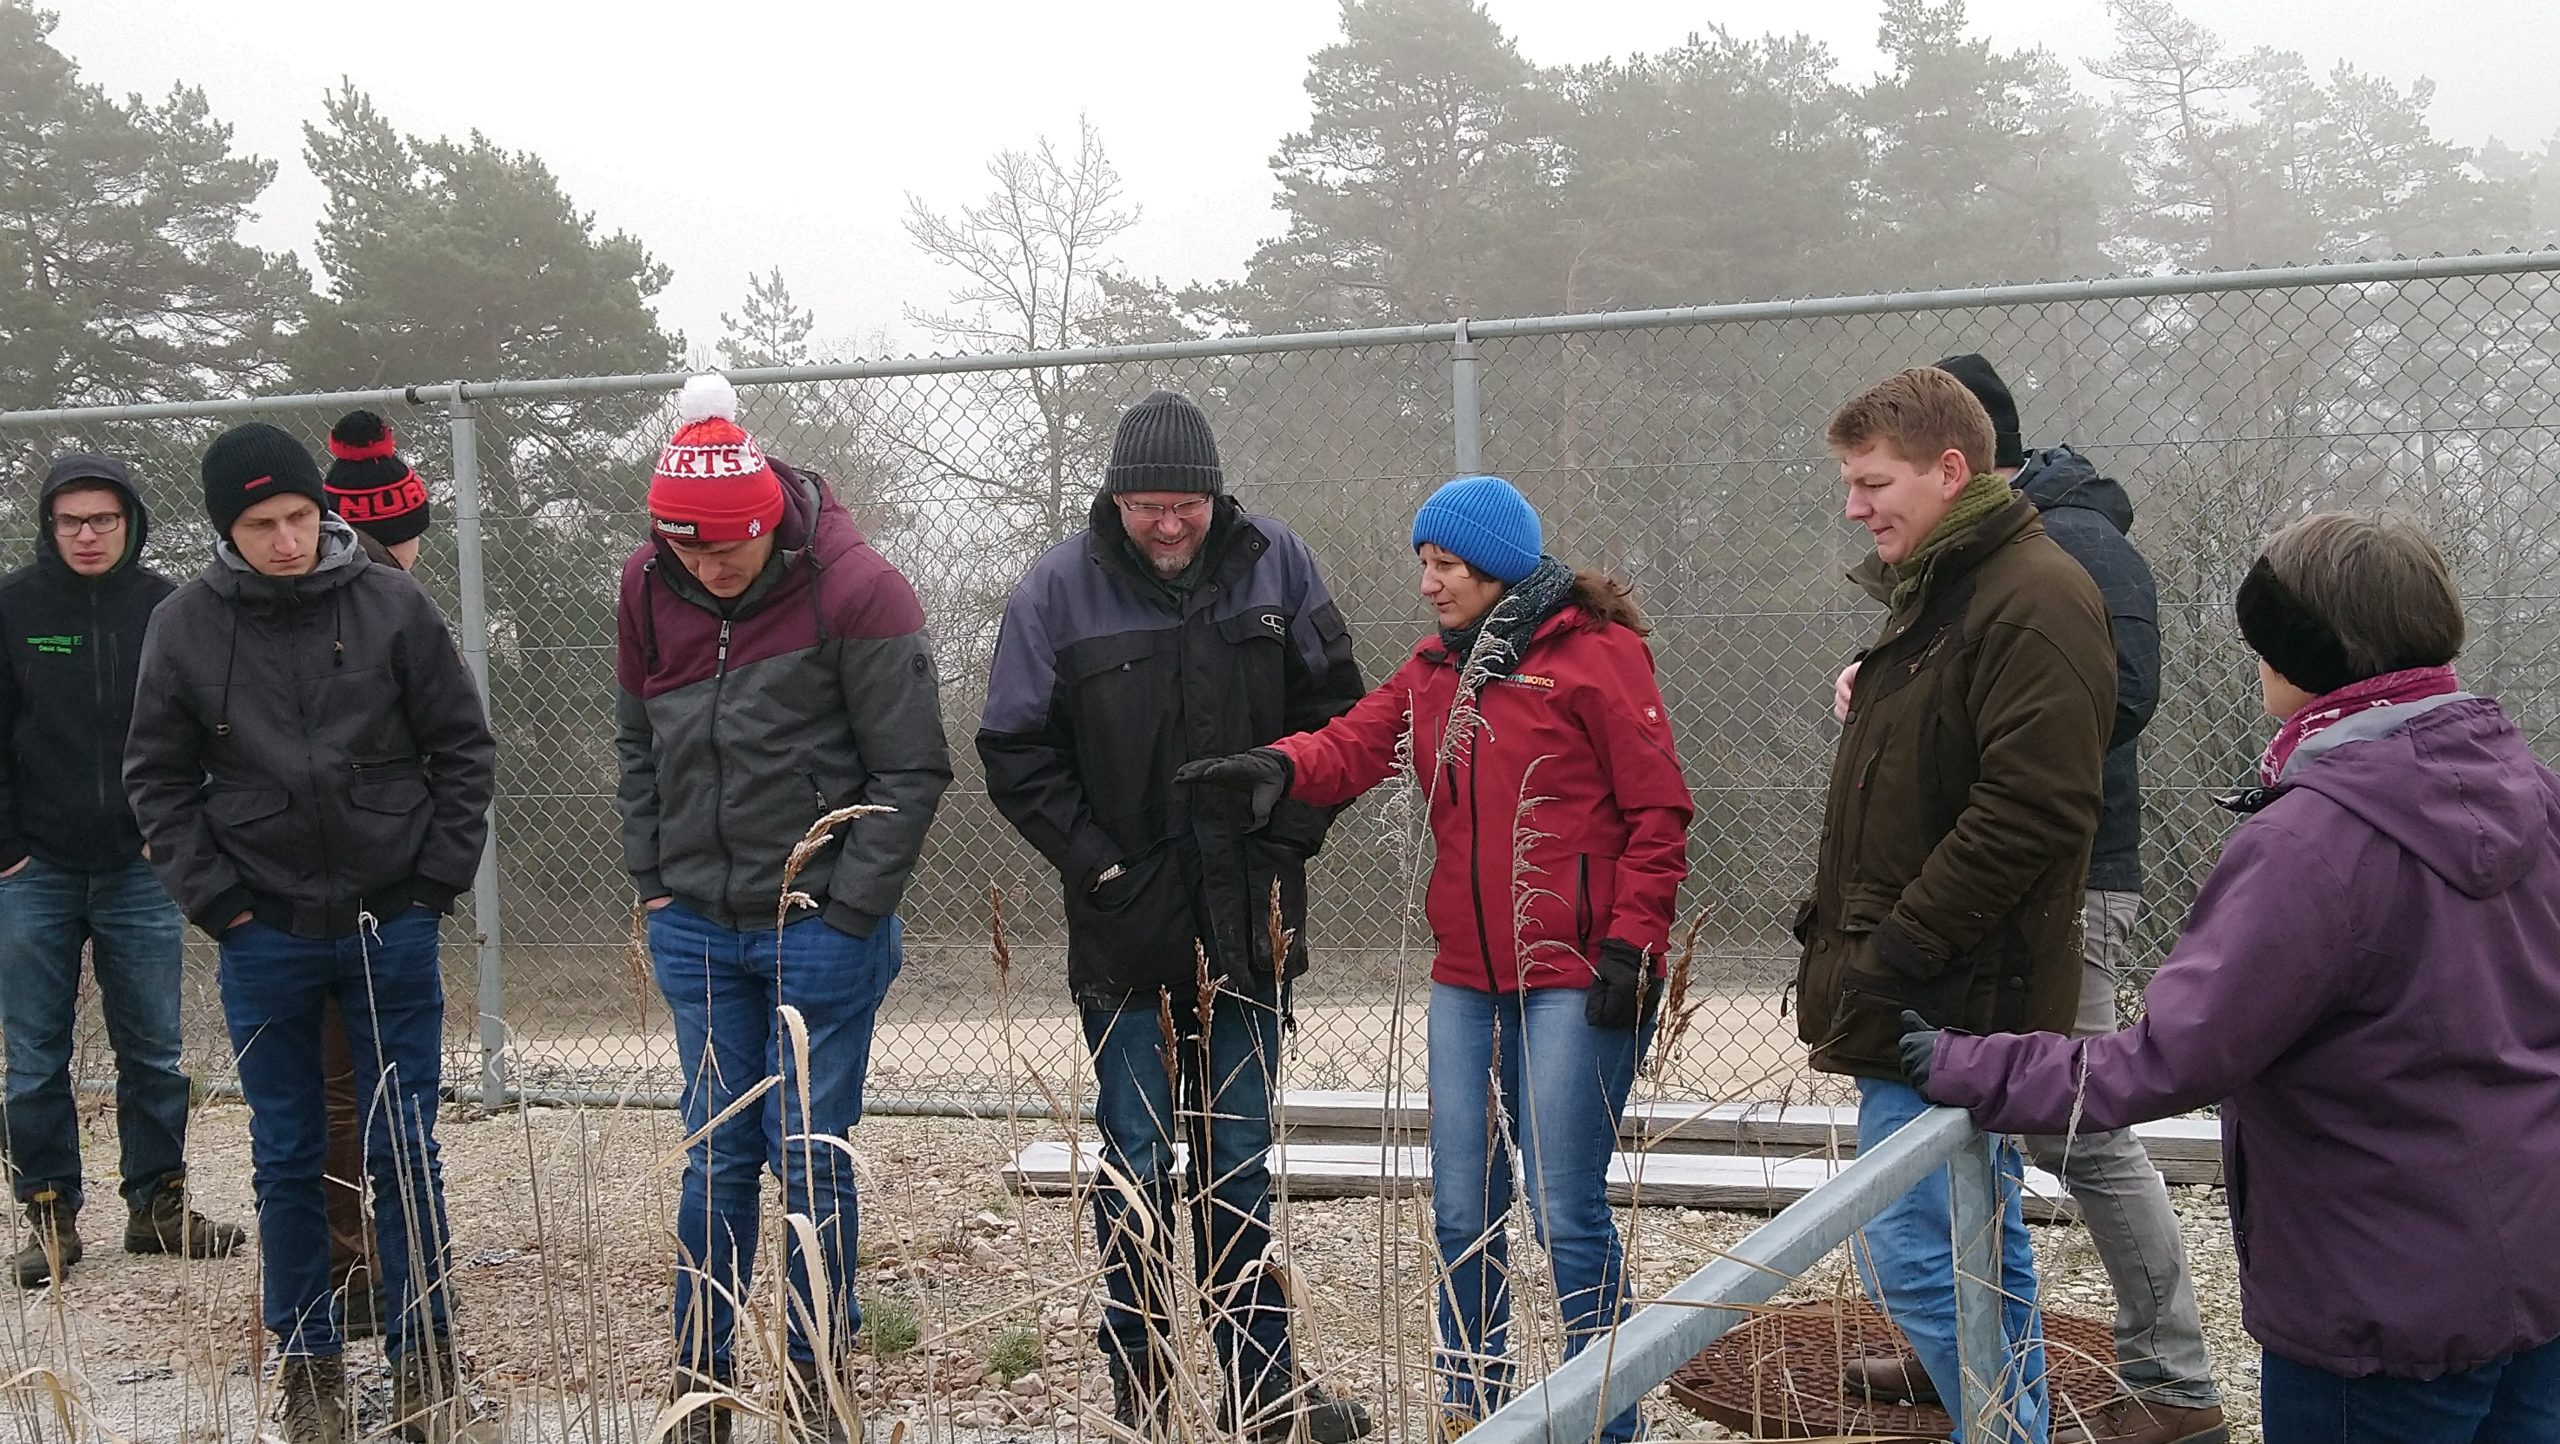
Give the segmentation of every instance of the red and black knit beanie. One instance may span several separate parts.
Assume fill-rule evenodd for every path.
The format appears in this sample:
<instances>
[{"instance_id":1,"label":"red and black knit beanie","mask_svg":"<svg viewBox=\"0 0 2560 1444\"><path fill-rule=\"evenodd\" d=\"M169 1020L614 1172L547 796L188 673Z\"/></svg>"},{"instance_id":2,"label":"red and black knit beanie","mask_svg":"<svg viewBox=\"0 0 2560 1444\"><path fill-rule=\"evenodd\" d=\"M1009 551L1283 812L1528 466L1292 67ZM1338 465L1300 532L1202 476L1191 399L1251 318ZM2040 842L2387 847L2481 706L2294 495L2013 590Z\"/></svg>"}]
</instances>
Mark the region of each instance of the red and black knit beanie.
<instances>
[{"instance_id":1,"label":"red and black knit beanie","mask_svg":"<svg viewBox=\"0 0 2560 1444\"><path fill-rule=\"evenodd\" d=\"M330 504L347 523L387 546L421 536L431 524L431 503L424 483L398 453L392 430L382 418L367 410L355 410L340 418L332 428L327 445L334 459L324 479Z\"/></svg>"}]
</instances>

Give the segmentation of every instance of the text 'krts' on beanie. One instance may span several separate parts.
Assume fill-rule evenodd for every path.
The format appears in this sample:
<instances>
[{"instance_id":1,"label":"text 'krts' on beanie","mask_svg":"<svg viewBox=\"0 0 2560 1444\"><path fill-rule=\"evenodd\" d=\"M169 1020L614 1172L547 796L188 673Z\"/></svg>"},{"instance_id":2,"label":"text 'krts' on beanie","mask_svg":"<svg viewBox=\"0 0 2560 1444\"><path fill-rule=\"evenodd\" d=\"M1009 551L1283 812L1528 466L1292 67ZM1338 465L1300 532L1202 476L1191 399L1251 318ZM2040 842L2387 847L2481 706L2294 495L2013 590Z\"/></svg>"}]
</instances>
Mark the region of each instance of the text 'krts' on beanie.
<instances>
[{"instance_id":1,"label":"text 'krts' on beanie","mask_svg":"<svg viewBox=\"0 0 2560 1444\"><path fill-rule=\"evenodd\" d=\"M250 422L229 429L215 439L202 457L201 468L207 514L218 536L227 539L240 516L251 507L279 495L301 495L325 511L328 501L321 472L304 444L288 432L265 422Z\"/></svg>"},{"instance_id":2,"label":"text 'krts' on beanie","mask_svg":"<svg viewBox=\"0 0 2560 1444\"><path fill-rule=\"evenodd\" d=\"M660 535L683 541L718 542L750 540L773 531L784 515L784 495L779 478L753 440L735 423L738 395L729 381L716 373L690 377L677 398L681 424L658 457L647 498L653 529Z\"/></svg>"},{"instance_id":3,"label":"text 'krts' on beanie","mask_svg":"<svg viewBox=\"0 0 2560 1444\"><path fill-rule=\"evenodd\" d=\"M1438 546L1505 585L1516 585L1537 568L1543 553L1542 527L1534 508L1511 483L1494 475L1477 475L1454 479L1440 486L1420 507L1413 522L1412 545L1417 550L1426 543Z\"/></svg>"},{"instance_id":4,"label":"text 'krts' on beanie","mask_svg":"<svg viewBox=\"0 0 2560 1444\"><path fill-rule=\"evenodd\" d=\"M1179 392L1159 389L1126 409L1118 422L1106 471L1105 490L1110 493L1165 492L1219 494L1223 481L1216 441L1208 419L1200 407Z\"/></svg>"},{"instance_id":5,"label":"text 'krts' on beanie","mask_svg":"<svg viewBox=\"0 0 2560 1444\"><path fill-rule=\"evenodd\" d=\"M327 444L333 460L323 480L332 507L348 523L388 547L419 537L431 524L430 500L424 483L397 451L395 436L385 419L368 410L355 410L340 418L331 429Z\"/></svg>"}]
</instances>

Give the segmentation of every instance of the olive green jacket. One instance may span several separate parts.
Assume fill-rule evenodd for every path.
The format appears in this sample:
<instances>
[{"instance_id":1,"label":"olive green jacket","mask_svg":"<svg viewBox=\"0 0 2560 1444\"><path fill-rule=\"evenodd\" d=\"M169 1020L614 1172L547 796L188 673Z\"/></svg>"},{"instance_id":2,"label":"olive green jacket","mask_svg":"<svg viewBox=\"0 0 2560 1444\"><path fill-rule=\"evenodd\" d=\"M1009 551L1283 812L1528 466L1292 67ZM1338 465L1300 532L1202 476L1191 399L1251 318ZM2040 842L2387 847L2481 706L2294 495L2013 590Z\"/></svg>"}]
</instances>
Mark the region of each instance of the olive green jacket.
<instances>
[{"instance_id":1,"label":"olive green jacket","mask_svg":"<svg viewBox=\"0 0 2560 1444\"><path fill-rule=\"evenodd\" d=\"M1897 1079L1898 1012L1911 1007L1933 1023L1978 1032L2069 1031L2082 970L2080 925L2088 860L2102 801L2102 765L2114 708L2115 663L2105 607L2087 572L2048 537L2032 503L2020 499L1923 561L1921 581L1862 657L1828 788L1813 896L1799 908L1793 932L1804 949L1796 986L1800 1033L1822 1071ZM1894 576L1873 557L1850 576L1879 600L1890 597Z\"/></svg>"}]
</instances>

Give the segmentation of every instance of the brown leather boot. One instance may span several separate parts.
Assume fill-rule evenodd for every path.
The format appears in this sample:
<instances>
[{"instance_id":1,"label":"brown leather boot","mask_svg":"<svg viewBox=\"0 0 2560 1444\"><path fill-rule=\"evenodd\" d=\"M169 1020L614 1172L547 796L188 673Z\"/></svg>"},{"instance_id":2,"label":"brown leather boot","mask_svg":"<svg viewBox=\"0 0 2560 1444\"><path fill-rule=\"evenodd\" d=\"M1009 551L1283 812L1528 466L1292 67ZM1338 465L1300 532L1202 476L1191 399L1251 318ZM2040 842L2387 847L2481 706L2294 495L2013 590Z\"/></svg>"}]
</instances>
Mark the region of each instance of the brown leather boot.
<instances>
[{"instance_id":1,"label":"brown leather boot","mask_svg":"<svg viewBox=\"0 0 2560 1444\"><path fill-rule=\"evenodd\" d=\"M786 1423L780 1437L795 1444L849 1444L848 1422L838 1411L817 1363L790 1360ZM839 1373L835 1387L848 1409L852 1404L850 1390Z\"/></svg>"},{"instance_id":2,"label":"brown leather boot","mask_svg":"<svg viewBox=\"0 0 2560 1444\"><path fill-rule=\"evenodd\" d=\"M279 1417L287 1444L345 1444L347 1395L342 1356L324 1356L289 1356L281 1361L278 1376L280 1400Z\"/></svg>"},{"instance_id":3,"label":"brown leather boot","mask_svg":"<svg viewBox=\"0 0 2560 1444\"><path fill-rule=\"evenodd\" d=\"M2114 1400L2093 1413L2074 1419L2055 1418L2051 1436L2053 1444L2229 1444L2230 1437L2220 1406L2189 1407L2127 1397Z\"/></svg>"},{"instance_id":4,"label":"brown leather boot","mask_svg":"<svg viewBox=\"0 0 2560 1444\"><path fill-rule=\"evenodd\" d=\"M734 1400L725 1383L706 1374L679 1367L675 1372L670 1388L670 1404L691 1394L715 1394L721 1396L717 1402L702 1401L672 1423L663 1437L666 1444L728 1444L731 1435Z\"/></svg>"},{"instance_id":5,"label":"brown leather boot","mask_svg":"<svg viewBox=\"0 0 2560 1444\"><path fill-rule=\"evenodd\" d=\"M18 1285L29 1290L51 1283L83 1257L83 1247L76 1228L77 1211L62 1205L50 1189L27 1204L29 1239L14 1261Z\"/></svg>"},{"instance_id":6,"label":"brown leather boot","mask_svg":"<svg viewBox=\"0 0 2560 1444\"><path fill-rule=\"evenodd\" d=\"M177 1254L198 1258L226 1258L246 1242L246 1231L239 1225L211 1221L187 1207L182 1177L172 1178L145 1203L131 1209L123 1242L125 1251L134 1254Z\"/></svg>"},{"instance_id":7,"label":"brown leather boot","mask_svg":"<svg viewBox=\"0 0 2560 1444\"><path fill-rule=\"evenodd\" d=\"M1898 1356L1875 1356L1849 1359L1843 1363L1842 1377L1850 1395L1879 1401L1934 1405L1942 1402L1937 1389L1916 1357L1905 1354Z\"/></svg>"},{"instance_id":8,"label":"brown leather boot","mask_svg":"<svg viewBox=\"0 0 2560 1444\"><path fill-rule=\"evenodd\" d=\"M449 1337L439 1336L410 1348L392 1363L393 1387L391 1434L412 1444L439 1444L453 1437L465 1419L456 1356Z\"/></svg>"}]
</instances>

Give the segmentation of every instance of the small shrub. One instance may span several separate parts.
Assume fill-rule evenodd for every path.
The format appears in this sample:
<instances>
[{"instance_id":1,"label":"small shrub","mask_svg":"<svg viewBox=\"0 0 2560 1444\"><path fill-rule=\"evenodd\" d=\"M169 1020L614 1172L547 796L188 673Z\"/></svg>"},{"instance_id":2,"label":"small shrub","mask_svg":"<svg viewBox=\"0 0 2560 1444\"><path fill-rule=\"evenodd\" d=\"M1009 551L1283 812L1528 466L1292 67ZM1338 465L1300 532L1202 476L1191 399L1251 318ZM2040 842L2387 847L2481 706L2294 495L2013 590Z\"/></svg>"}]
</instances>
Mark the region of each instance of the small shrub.
<instances>
[{"instance_id":1,"label":"small shrub","mask_svg":"<svg viewBox=\"0 0 2560 1444\"><path fill-rule=\"evenodd\" d=\"M1014 1324L1004 1329L991 1343L984 1358L987 1366L1008 1384L1037 1368L1042 1359L1042 1342L1039 1332L1029 1324Z\"/></svg>"},{"instance_id":2,"label":"small shrub","mask_svg":"<svg viewBox=\"0 0 2560 1444\"><path fill-rule=\"evenodd\" d=\"M920 1339L920 1328L913 1308L907 1301L894 1295L865 1293L860 1300L864 1334L868 1336L873 1354L883 1360L895 1358L913 1349Z\"/></svg>"}]
</instances>

